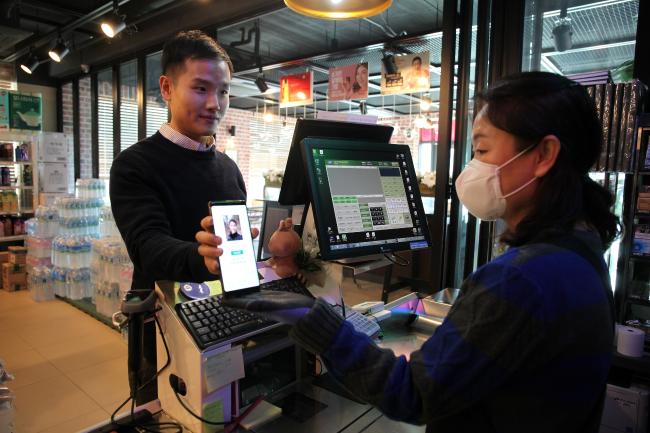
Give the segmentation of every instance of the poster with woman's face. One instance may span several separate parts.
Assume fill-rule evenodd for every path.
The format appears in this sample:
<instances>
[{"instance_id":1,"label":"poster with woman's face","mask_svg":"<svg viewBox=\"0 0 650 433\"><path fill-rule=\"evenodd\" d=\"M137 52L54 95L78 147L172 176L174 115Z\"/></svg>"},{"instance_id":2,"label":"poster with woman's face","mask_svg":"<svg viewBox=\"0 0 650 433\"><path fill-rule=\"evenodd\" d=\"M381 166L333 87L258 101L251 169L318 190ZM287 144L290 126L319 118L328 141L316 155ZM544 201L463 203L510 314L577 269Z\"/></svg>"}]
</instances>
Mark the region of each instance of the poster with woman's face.
<instances>
[{"instance_id":1,"label":"poster with woman's face","mask_svg":"<svg viewBox=\"0 0 650 433\"><path fill-rule=\"evenodd\" d=\"M344 100L363 99L367 99L368 95L368 63L358 63L329 69L328 99L332 102Z\"/></svg>"},{"instance_id":2,"label":"poster with woman's face","mask_svg":"<svg viewBox=\"0 0 650 433\"><path fill-rule=\"evenodd\" d=\"M430 87L429 66L429 52L427 51L422 53L394 56L395 63L397 68L397 73L393 74L387 74L384 66L382 63L381 82L381 94L385 95L424 92L429 91Z\"/></svg>"}]
</instances>

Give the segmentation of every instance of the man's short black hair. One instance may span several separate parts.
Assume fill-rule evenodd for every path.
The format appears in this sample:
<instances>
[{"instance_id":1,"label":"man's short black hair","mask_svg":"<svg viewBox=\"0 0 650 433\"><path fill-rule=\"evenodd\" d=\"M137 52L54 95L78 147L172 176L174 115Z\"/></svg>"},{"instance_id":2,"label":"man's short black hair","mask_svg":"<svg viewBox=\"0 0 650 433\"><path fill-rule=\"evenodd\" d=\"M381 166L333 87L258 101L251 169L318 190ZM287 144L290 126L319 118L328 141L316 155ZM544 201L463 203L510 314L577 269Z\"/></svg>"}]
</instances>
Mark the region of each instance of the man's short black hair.
<instances>
[{"instance_id":1,"label":"man's short black hair","mask_svg":"<svg viewBox=\"0 0 650 433\"><path fill-rule=\"evenodd\" d=\"M184 67L184 63L186 59L222 60L226 62L232 75L233 72L233 65L226 51L211 37L199 30L192 30L188 31L182 31L177 34L164 45L161 60L163 75L173 75L180 68Z\"/></svg>"}]
</instances>

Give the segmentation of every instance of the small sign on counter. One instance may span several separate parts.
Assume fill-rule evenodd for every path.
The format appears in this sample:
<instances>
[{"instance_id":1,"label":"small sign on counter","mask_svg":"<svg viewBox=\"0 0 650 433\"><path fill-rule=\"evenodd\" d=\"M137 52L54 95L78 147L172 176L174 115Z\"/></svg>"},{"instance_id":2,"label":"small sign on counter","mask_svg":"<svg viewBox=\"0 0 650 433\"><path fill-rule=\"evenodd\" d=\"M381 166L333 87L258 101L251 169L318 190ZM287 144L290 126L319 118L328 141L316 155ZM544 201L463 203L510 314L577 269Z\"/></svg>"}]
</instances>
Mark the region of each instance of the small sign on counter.
<instances>
[{"instance_id":1,"label":"small sign on counter","mask_svg":"<svg viewBox=\"0 0 650 433\"><path fill-rule=\"evenodd\" d=\"M226 350L210 356L203 357L203 362L204 378L206 385L206 392L210 393L244 377L244 365L242 349L242 345L238 345Z\"/></svg>"}]
</instances>

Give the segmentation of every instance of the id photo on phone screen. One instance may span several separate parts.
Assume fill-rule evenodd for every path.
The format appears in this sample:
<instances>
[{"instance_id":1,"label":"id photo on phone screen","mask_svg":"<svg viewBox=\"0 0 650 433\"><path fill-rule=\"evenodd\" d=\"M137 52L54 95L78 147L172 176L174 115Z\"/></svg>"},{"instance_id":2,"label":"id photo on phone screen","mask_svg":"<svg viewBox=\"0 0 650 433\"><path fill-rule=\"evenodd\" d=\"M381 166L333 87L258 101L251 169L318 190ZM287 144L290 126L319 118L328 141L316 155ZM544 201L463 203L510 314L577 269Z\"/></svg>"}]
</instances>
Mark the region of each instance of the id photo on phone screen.
<instances>
[{"instance_id":1,"label":"id photo on phone screen","mask_svg":"<svg viewBox=\"0 0 650 433\"><path fill-rule=\"evenodd\" d=\"M243 239L241 232L240 220L239 215L227 215L223 217L226 234L226 241L235 241Z\"/></svg>"}]
</instances>

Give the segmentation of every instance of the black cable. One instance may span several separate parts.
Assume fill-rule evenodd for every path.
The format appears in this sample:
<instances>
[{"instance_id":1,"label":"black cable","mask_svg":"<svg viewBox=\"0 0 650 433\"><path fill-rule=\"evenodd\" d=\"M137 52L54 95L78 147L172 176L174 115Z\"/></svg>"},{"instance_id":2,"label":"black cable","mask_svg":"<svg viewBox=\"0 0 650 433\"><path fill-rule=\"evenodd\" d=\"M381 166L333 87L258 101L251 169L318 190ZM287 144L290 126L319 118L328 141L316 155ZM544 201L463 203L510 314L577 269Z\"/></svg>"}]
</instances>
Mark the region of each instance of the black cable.
<instances>
[{"instance_id":1,"label":"black cable","mask_svg":"<svg viewBox=\"0 0 650 433\"><path fill-rule=\"evenodd\" d=\"M411 263L410 261L394 253L391 253L391 255L388 255L388 253L384 253L384 257L392 263L396 265L404 267L410 265ZM400 261L394 260L396 259L400 259Z\"/></svg>"},{"instance_id":2,"label":"black cable","mask_svg":"<svg viewBox=\"0 0 650 433\"><path fill-rule=\"evenodd\" d=\"M111 423L119 427L138 427L148 432L155 433L159 432L161 430L167 430L173 427L177 428L176 432L180 433L184 432L181 424L172 422L144 423L140 425L130 422L123 424L121 424L114 419L118 411L130 401L132 401L131 416L133 420L135 400L135 394L139 391L143 389L157 379L160 374L171 364L171 358L169 349L161 326L156 313L162 309L158 308L153 312L153 316L159 332L165 349L167 359L165 364L149 379L144 383L138 387L136 391L131 393L127 399L111 414ZM156 430L152 430L146 427L156 428Z\"/></svg>"}]
</instances>

